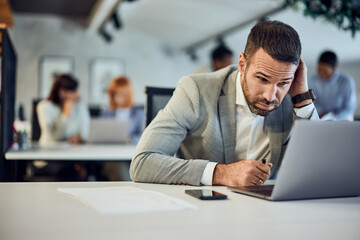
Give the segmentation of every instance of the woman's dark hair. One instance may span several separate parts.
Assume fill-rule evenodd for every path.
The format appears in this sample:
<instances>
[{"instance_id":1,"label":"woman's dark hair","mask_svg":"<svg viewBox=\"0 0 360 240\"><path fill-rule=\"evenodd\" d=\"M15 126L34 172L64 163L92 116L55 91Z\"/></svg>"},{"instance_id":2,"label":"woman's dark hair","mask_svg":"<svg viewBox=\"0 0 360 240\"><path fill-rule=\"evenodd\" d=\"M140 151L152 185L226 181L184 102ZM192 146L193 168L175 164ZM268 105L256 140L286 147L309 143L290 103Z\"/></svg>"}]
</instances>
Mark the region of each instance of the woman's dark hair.
<instances>
[{"instance_id":1,"label":"woman's dark hair","mask_svg":"<svg viewBox=\"0 0 360 240\"><path fill-rule=\"evenodd\" d=\"M68 74L61 74L63 75L59 75L55 76L54 80L48 99L49 100L58 105L61 105L62 101L61 97L60 96L60 90L63 90L76 91L78 87L78 81L72 76Z\"/></svg>"},{"instance_id":2,"label":"woman's dark hair","mask_svg":"<svg viewBox=\"0 0 360 240\"><path fill-rule=\"evenodd\" d=\"M261 48L274 59L282 62L293 63L297 65L299 64L301 53L301 44L299 36L297 32L290 26L286 24L279 21L269 21L265 20L258 23L252 28L250 33L249 33L244 53L246 58L250 60L251 58L259 48Z\"/></svg>"}]
</instances>

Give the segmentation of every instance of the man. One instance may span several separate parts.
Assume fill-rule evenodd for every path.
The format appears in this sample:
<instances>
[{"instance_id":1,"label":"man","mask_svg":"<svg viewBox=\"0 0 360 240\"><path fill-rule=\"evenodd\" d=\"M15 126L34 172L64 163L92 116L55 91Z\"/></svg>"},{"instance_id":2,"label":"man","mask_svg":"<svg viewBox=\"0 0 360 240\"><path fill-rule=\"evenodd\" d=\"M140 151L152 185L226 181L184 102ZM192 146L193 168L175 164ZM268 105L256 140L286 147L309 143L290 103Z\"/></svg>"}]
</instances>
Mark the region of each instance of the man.
<instances>
[{"instance_id":1,"label":"man","mask_svg":"<svg viewBox=\"0 0 360 240\"><path fill-rule=\"evenodd\" d=\"M203 66L196 70L196 73L206 73L216 71L226 67L232 64L233 64L233 54L231 50L225 45L221 42L216 48L212 50L211 55L211 66L209 65Z\"/></svg>"},{"instance_id":2,"label":"man","mask_svg":"<svg viewBox=\"0 0 360 240\"><path fill-rule=\"evenodd\" d=\"M262 185L269 176L273 177L280 165L291 131L294 118L305 118L318 119L317 113L312 102L314 97L307 87L306 66L300 58L301 48L299 37L295 30L286 24L276 21L264 21L255 25L249 34L244 53L241 53L238 62L238 69L228 67L213 73L191 75L181 79L172 97L167 105L157 116L144 132L136 149L130 168L130 176L135 181L174 184L239 186L244 185ZM264 157L268 161L264 164L260 162ZM294 103L290 100L294 97Z\"/></svg>"},{"instance_id":3,"label":"man","mask_svg":"<svg viewBox=\"0 0 360 240\"><path fill-rule=\"evenodd\" d=\"M216 71L226 67L232 64L233 64L233 55L232 51L223 44L221 44L213 50L211 54L212 62L212 67L213 71Z\"/></svg>"},{"instance_id":4,"label":"man","mask_svg":"<svg viewBox=\"0 0 360 240\"><path fill-rule=\"evenodd\" d=\"M338 63L336 54L331 51L324 51L319 58L317 69L318 75L313 76L309 82L309 84L314 90L317 96L317 100L315 104L321 118L325 120L353 120L354 114L357 104L357 100L354 81L350 76L340 72L337 68Z\"/></svg>"}]
</instances>

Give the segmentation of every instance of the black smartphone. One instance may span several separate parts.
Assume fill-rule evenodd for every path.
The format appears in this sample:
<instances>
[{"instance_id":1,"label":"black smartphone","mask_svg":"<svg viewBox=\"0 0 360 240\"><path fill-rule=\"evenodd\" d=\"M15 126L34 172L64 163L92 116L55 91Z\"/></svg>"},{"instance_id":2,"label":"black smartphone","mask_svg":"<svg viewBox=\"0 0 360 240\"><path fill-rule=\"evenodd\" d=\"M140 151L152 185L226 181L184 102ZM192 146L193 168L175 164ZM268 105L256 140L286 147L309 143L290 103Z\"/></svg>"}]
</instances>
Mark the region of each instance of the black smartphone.
<instances>
[{"instance_id":1,"label":"black smartphone","mask_svg":"<svg viewBox=\"0 0 360 240\"><path fill-rule=\"evenodd\" d=\"M190 195L196 198L203 200L214 200L227 199L227 195L225 195L215 191L209 190L195 189L197 190L185 190L185 193Z\"/></svg>"}]
</instances>

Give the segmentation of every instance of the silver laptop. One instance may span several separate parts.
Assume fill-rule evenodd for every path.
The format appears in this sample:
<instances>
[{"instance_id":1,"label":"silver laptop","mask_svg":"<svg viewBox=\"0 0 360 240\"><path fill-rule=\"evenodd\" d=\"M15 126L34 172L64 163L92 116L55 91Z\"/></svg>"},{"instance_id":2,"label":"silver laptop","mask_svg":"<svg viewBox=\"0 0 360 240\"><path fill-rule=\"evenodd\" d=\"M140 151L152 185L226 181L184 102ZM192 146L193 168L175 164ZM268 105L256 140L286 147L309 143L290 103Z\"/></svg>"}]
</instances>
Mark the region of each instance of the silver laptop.
<instances>
[{"instance_id":1,"label":"silver laptop","mask_svg":"<svg viewBox=\"0 0 360 240\"><path fill-rule=\"evenodd\" d=\"M356 196L360 195L360 122L336 121L327 121L329 122L300 120L295 122L293 132L286 151L276 180L275 185L251 186L247 187L231 187L230 190L240 193L256 197L274 201L289 200Z\"/></svg>"},{"instance_id":2,"label":"silver laptop","mask_svg":"<svg viewBox=\"0 0 360 240\"><path fill-rule=\"evenodd\" d=\"M90 131L88 141L90 143L114 143L125 144L130 141L129 132L130 132L129 128L130 124L129 121L121 121L114 119L107 119L97 118L90 120Z\"/></svg>"}]
</instances>

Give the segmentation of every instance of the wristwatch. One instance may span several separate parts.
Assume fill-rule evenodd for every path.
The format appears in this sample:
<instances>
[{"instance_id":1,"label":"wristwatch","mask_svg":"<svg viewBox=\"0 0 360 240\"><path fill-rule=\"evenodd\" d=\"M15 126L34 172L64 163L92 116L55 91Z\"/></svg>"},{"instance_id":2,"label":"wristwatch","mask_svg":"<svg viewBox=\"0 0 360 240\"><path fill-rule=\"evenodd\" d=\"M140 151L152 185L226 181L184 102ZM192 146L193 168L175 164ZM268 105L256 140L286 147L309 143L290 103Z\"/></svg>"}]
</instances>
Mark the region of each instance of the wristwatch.
<instances>
[{"instance_id":1,"label":"wristwatch","mask_svg":"<svg viewBox=\"0 0 360 240\"><path fill-rule=\"evenodd\" d=\"M313 102L315 102L316 98L315 92L311 89L309 89L309 91L302 94L299 94L293 97L292 100L293 104L301 103L303 101L308 99L312 99Z\"/></svg>"}]
</instances>

